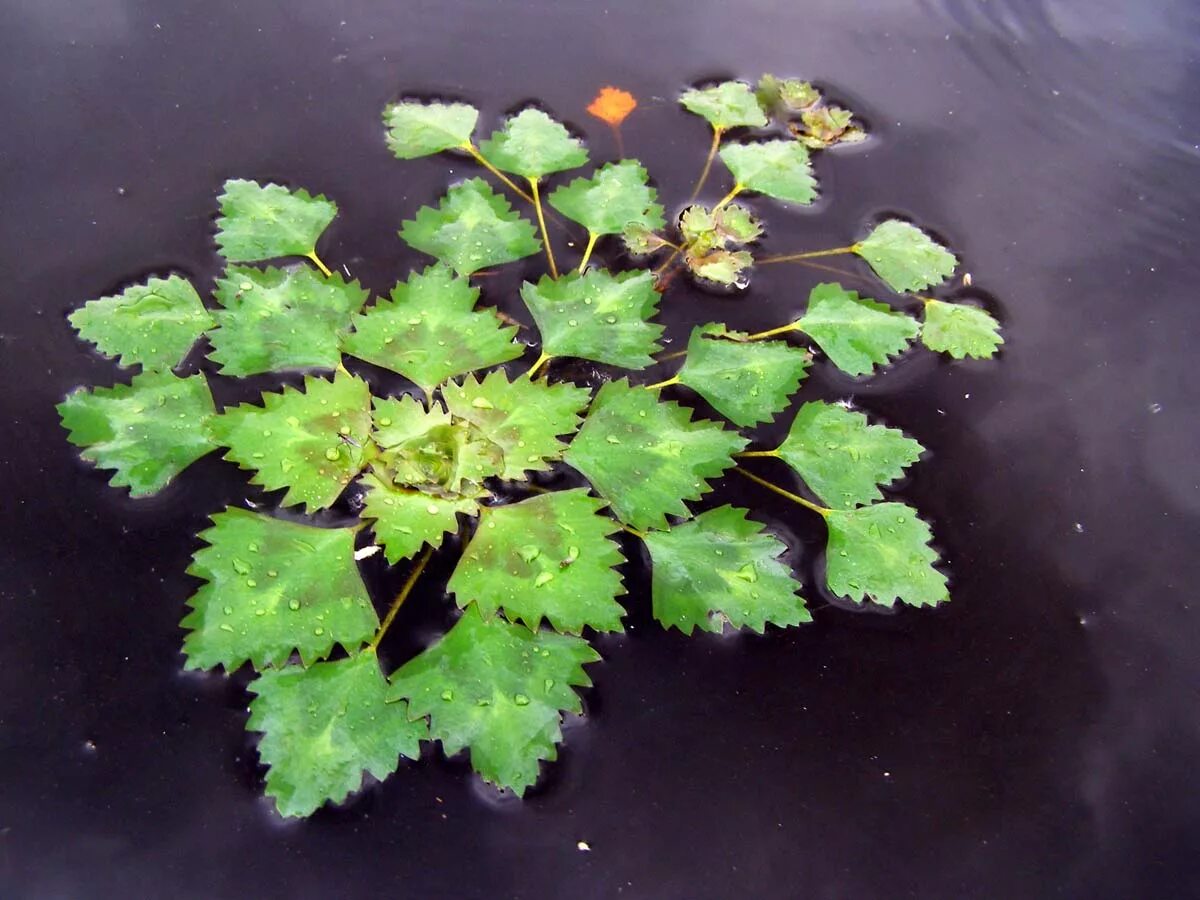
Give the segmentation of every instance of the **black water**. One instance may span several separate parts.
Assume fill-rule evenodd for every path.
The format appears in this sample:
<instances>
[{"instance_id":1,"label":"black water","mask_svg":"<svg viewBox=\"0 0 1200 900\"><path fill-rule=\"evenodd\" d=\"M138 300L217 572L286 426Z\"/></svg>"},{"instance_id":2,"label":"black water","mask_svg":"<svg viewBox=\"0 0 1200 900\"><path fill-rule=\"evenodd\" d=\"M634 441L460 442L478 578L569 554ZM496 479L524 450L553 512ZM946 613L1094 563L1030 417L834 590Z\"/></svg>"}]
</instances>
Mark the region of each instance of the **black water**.
<instances>
[{"instance_id":1,"label":"black water","mask_svg":"<svg viewBox=\"0 0 1200 900\"><path fill-rule=\"evenodd\" d=\"M1200 14L1185 0L1149 4L1072 2L812 3L246 3L7 0L0 38L0 272L0 385L5 413L0 603L0 896L21 898L430 896L472 898L1197 897L1200 620L1194 607L1200 515L1194 346L1200 335L1192 238L1200 208ZM822 606L812 627L758 637L684 639L650 622L645 578L632 566L629 635L605 639L585 722L571 725L562 758L524 804L492 802L461 760L412 764L344 808L284 827L264 803L239 680L182 676L177 621L194 582L183 573L206 515L247 495L244 475L210 457L158 500L133 502L76 461L51 407L78 383L112 383L117 371L74 340L63 319L68 309L152 271L181 269L207 287L218 270L210 239L214 194L227 176L281 179L335 196L343 210L322 251L378 291L419 261L394 235L400 219L443 189L446 159L398 163L383 148L379 110L402 91L466 97L491 118L531 97L589 132L600 157L612 147L581 111L599 85L615 82L643 100L624 130L627 149L647 162L668 198L684 197L704 155L704 126L672 102L685 81L766 71L813 77L869 119L876 141L820 160L825 200L815 215L770 214L772 252L840 244L882 212L908 214L952 243L1009 338L999 362L952 365L920 353L866 386L817 367L809 396L846 397L917 436L933 451L902 492L931 519L953 575L954 602L940 611L871 615ZM800 305L816 273L780 266L759 272L743 302L678 291L665 302L672 336L716 316L750 329L776 324ZM402 616L387 651L396 662L440 629L444 562ZM776 528L819 540L819 524L737 482L722 495L755 503ZM487 298L519 314L506 282L493 283Z\"/></svg>"}]
</instances>

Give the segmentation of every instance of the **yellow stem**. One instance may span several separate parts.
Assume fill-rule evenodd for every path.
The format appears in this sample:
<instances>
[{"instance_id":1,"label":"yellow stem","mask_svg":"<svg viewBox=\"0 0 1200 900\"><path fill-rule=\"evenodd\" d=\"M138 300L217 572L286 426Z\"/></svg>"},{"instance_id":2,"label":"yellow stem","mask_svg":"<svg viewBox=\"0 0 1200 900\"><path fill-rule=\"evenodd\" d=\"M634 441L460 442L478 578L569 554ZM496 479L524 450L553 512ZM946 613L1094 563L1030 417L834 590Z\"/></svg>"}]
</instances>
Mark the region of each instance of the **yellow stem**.
<instances>
[{"instance_id":1,"label":"yellow stem","mask_svg":"<svg viewBox=\"0 0 1200 900\"><path fill-rule=\"evenodd\" d=\"M723 131L719 128L714 126L711 144L701 173L688 201L690 203L694 202L702 189L710 172L715 156L718 150Z\"/></svg>"},{"instance_id":2,"label":"yellow stem","mask_svg":"<svg viewBox=\"0 0 1200 900\"><path fill-rule=\"evenodd\" d=\"M548 353L542 352L539 357L525 374L525 377L532 378L541 367L550 361L552 357Z\"/></svg>"},{"instance_id":3,"label":"yellow stem","mask_svg":"<svg viewBox=\"0 0 1200 900\"><path fill-rule=\"evenodd\" d=\"M375 651L394 619L400 608L404 603L429 560L432 553L432 547L427 547L406 579L400 591L392 603L382 623L368 646L368 650Z\"/></svg>"},{"instance_id":4,"label":"yellow stem","mask_svg":"<svg viewBox=\"0 0 1200 900\"><path fill-rule=\"evenodd\" d=\"M472 142L467 141L462 146L474 159L516 194L528 202L533 203L533 197L522 189L515 183L486 159Z\"/></svg>"},{"instance_id":5,"label":"yellow stem","mask_svg":"<svg viewBox=\"0 0 1200 900\"><path fill-rule=\"evenodd\" d=\"M755 262L764 263L778 263L853 253L857 252L857 244L848 246L825 250L766 257L758 259Z\"/></svg>"},{"instance_id":6,"label":"yellow stem","mask_svg":"<svg viewBox=\"0 0 1200 900\"><path fill-rule=\"evenodd\" d=\"M581 275L585 270L599 236L589 230L588 235L588 239L583 257L577 270Z\"/></svg>"},{"instance_id":7,"label":"yellow stem","mask_svg":"<svg viewBox=\"0 0 1200 900\"><path fill-rule=\"evenodd\" d=\"M528 178L531 189L537 218L541 232L552 277L556 279L559 275L548 234L540 198L538 182L537 178Z\"/></svg>"},{"instance_id":8,"label":"yellow stem","mask_svg":"<svg viewBox=\"0 0 1200 900\"><path fill-rule=\"evenodd\" d=\"M714 212L724 207L725 206L744 190L744 186L739 183L734 185L733 189L714 206L712 211Z\"/></svg>"},{"instance_id":9,"label":"yellow stem","mask_svg":"<svg viewBox=\"0 0 1200 900\"><path fill-rule=\"evenodd\" d=\"M758 457L765 458L773 458L779 455L778 449L774 450L760 451L745 451L734 454L736 457L743 458L754 458Z\"/></svg>"},{"instance_id":10,"label":"yellow stem","mask_svg":"<svg viewBox=\"0 0 1200 900\"><path fill-rule=\"evenodd\" d=\"M645 386L646 390L652 390L664 388L673 385L677 384L681 381L679 375L677 375L665 380L657 383Z\"/></svg>"},{"instance_id":11,"label":"yellow stem","mask_svg":"<svg viewBox=\"0 0 1200 900\"><path fill-rule=\"evenodd\" d=\"M764 331L749 335L742 340L747 341L754 341L793 331L799 330L798 323L794 322L786 325Z\"/></svg>"},{"instance_id":12,"label":"yellow stem","mask_svg":"<svg viewBox=\"0 0 1200 900\"><path fill-rule=\"evenodd\" d=\"M800 496L786 490L737 466L734 471L779 495L784 497L821 515L826 518L832 510L815 504Z\"/></svg>"},{"instance_id":13,"label":"yellow stem","mask_svg":"<svg viewBox=\"0 0 1200 900\"><path fill-rule=\"evenodd\" d=\"M644 540L646 536L644 532L638 530L630 526L618 523L619 527L623 529L624 531Z\"/></svg>"},{"instance_id":14,"label":"yellow stem","mask_svg":"<svg viewBox=\"0 0 1200 900\"><path fill-rule=\"evenodd\" d=\"M656 276L662 274L672 265L684 248L681 246L676 246L672 253L658 269L654 270L654 275Z\"/></svg>"},{"instance_id":15,"label":"yellow stem","mask_svg":"<svg viewBox=\"0 0 1200 900\"><path fill-rule=\"evenodd\" d=\"M332 276L332 272L323 262L318 256L315 251L306 254L306 258L313 262L322 273L327 278Z\"/></svg>"}]
</instances>

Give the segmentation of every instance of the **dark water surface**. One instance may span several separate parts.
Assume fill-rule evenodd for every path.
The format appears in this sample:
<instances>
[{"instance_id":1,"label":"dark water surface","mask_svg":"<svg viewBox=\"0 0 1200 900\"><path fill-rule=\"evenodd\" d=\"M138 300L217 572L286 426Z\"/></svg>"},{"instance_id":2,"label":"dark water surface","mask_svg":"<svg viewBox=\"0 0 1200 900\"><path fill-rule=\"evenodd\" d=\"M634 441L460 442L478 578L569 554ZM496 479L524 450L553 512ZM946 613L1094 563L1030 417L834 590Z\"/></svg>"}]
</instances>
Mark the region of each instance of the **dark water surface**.
<instances>
[{"instance_id":1,"label":"dark water surface","mask_svg":"<svg viewBox=\"0 0 1200 900\"><path fill-rule=\"evenodd\" d=\"M1197 897L1200 628L1193 591L1200 572L1200 465L1194 349L1200 338L1194 235L1200 207L1200 16L1194 3L994 2L638 3L124 2L120 0L6 0L0 40L0 360L4 423L0 612L0 896L7 898L459 897L463 898ZM152 271L183 270L207 290L218 270L211 239L215 194L227 176L280 179L330 194L342 208L321 252L379 291L422 260L394 236L400 220L444 189L446 158L397 163L383 146L379 111L402 91L462 97L482 107L484 123L531 97L590 133L595 156L610 154L609 135L582 112L598 86L615 82L643 100L624 130L628 152L645 160L670 202L684 198L704 156L705 126L673 102L684 82L767 71L813 78L864 113L877 140L819 160L824 199L814 215L769 211L769 253L842 244L882 212L908 214L951 242L1007 331L1001 360L958 365L918 352L866 386L818 365L803 396L845 397L918 437L933 452L901 493L931 520L953 576L953 603L937 611L868 615L824 605L810 556L796 559L818 613L811 627L759 636L684 638L651 622L645 573L630 566L630 633L602 640L586 720L570 726L561 760L523 804L495 802L462 761L428 756L341 808L284 827L269 809L245 721L244 680L182 675L177 623L195 582L183 573L207 515L248 495L245 476L210 456L158 499L135 502L76 460L52 407L71 387L129 377L76 342L63 320L68 309ZM742 302L678 290L665 303L670 337L717 316L749 330L778 323L801 305L817 273L780 265L759 272ZM398 663L448 621L440 594L452 552L405 610L385 651ZM728 479L716 497L754 503L774 527L819 542L821 528L802 512ZM514 272L485 296L521 317ZM366 566L381 593L389 576Z\"/></svg>"}]
</instances>

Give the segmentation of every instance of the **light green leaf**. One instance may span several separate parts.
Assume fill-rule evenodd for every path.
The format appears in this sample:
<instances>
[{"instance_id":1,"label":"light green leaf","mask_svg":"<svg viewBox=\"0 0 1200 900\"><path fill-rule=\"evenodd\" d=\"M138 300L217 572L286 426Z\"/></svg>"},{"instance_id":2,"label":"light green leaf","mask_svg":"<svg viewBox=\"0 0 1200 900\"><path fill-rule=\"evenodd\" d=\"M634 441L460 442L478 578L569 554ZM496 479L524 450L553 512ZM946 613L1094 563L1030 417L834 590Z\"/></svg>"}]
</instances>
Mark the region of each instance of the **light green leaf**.
<instances>
[{"instance_id":1,"label":"light green leaf","mask_svg":"<svg viewBox=\"0 0 1200 900\"><path fill-rule=\"evenodd\" d=\"M952 274L957 264L955 256L934 241L922 231L909 223L893 219L881 223L863 240L853 246L854 251L868 262L877 275L896 292L915 292L939 284Z\"/></svg>"},{"instance_id":2,"label":"light green leaf","mask_svg":"<svg viewBox=\"0 0 1200 900\"><path fill-rule=\"evenodd\" d=\"M607 537L619 528L611 518L597 514L605 503L589 496L586 487L534 496L518 503L483 508L478 526L447 586L461 608L475 602L486 619L502 607L506 617L536 630L544 617L556 631L577 634L586 626L599 631L623 631L621 619L625 611L614 599L623 592L621 577L614 567L625 561L616 543Z\"/></svg>"},{"instance_id":3,"label":"light green leaf","mask_svg":"<svg viewBox=\"0 0 1200 900\"><path fill-rule=\"evenodd\" d=\"M448 378L474 370L494 366L520 356L525 348L513 340L517 327L503 325L495 310L474 308L480 292L463 277L456 277L448 267L438 264L410 276L407 283L399 283L392 290L390 300L381 300L353 320L354 332L343 339L345 353L402 374L427 392Z\"/></svg>"},{"instance_id":4,"label":"light green leaf","mask_svg":"<svg viewBox=\"0 0 1200 900\"><path fill-rule=\"evenodd\" d=\"M248 660L257 668L282 665L295 650L306 665L329 655L337 642L350 651L371 638L379 622L354 560L354 528L319 528L231 507L211 517L215 526L199 534L209 545L196 552L188 573L207 582L187 601L191 610L180 624L188 633L183 643L187 669L209 669L219 665L231 673Z\"/></svg>"},{"instance_id":5,"label":"light green leaf","mask_svg":"<svg viewBox=\"0 0 1200 900\"><path fill-rule=\"evenodd\" d=\"M535 633L497 617L485 621L473 603L444 637L393 674L389 698L409 700L410 716L429 716L431 737L440 740L447 756L469 747L472 767L486 780L520 795L538 779L538 762L557 758L556 744L561 741L561 711L580 713L583 707L573 688L592 684L581 666L600 660L598 654L581 638L546 632Z\"/></svg>"},{"instance_id":6,"label":"light green leaf","mask_svg":"<svg viewBox=\"0 0 1200 900\"><path fill-rule=\"evenodd\" d=\"M229 448L225 456L246 469L257 470L251 482L269 490L288 489L282 504L303 503L309 512L331 505L364 466L371 423L369 388L365 382L338 368L333 382L308 376L304 382L305 392L288 387L281 393L264 393L262 407L243 404L209 420L210 432L219 444Z\"/></svg>"},{"instance_id":7,"label":"light green leaf","mask_svg":"<svg viewBox=\"0 0 1200 900\"><path fill-rule=\"evenodd\" d=\"M799 591L800 585L787 565L778 559L788 547L773 535L763 532L763 525L746 517L748 510L725 506L705 512L666 531L649 532L644 539L653 563L652 590L654 616L667 628L674 626L689 636L695 627L719 634L726 619L736 628L748 627L761 634L768 622L783 628L812 620Z\"/></svg>"},{"instance_id":8,"label":"light green leaf","mask_svg":"<svg viewBox=\"0 0 1200 900\"><path fill-rule=\"evenodd\" d=\"M692 113L702 116L716 129L722 131L741 126L762 127L768 123L750 87L743 82L729 81L714 86L686 91L680 97L681 104Z\"/></svg>"},{"instance_id":9,"label":"light green leaf","mask_svg":"<svg viewBox=\"0 0 1200 900\"><path fill-rule=\"evenodd\" d=\"M749 281L744 271L752 266L753 258L748 251L716 250L698 258L689 252L685 257L685 261L691 271L698 277L718 284L743 288Z\"/></svg>"},{"instance_id":10,"label":"light green leaf","mask_svg":"<svg viewBox=\"0 0 1200 900\"><path fill-rule=\"evenodd\" d=\"M189 281L173 274L167 278L150 278L144 283L130 286L121 293L89 301L69 316L69 321L83 339L93 343L102 354L108 357L118 357L121 366L142 365L144 369L164 369L178 365L203 332L213 325L213 319Z\"/></svg>"},{"instance_id":11,"label":"light green leaf","mask_svg":"<svg viewBox=\"0 0 1200 900\"><path fill-rule=\"evenodd\" d=\"M856 292L847 291L836 283L822 283L812 289L806 314L795 323L799 329L811 336L835 364L848 374L857 376L870 373L875 365L887 365L890 357L903 351L920 330L919 324L910 316L893 310L885 304L866 298L860 298Z\"/></svg>"},{"instance_id":12,"label":"light green leaf","mask_svg":"<svg viewBox=\"0 0 1200 900\"><path fill-rule=\"evenodd\" d=\"M743 245L754 241L764 232L760 221L746 208L735 203L717 209L714 216L714 229L720 239L731 245Z\"/></svg>"},{"instance_id":13,"label":"light green leaf","mask_svg":"<svg viewBox=\"0 0 1200 900\"><path fill-rule=\"evenodd\" d=\"M259 758L270 767L266 777L266 793L273 798L282 816L308 816L327 801L338 803L361 786L364 771L381 780L396 770L399 756L417 760L420 740L429 737L424 720L409 720L407 704L386 702L387 685L374 652L364 652L355 656L302 669L299 665L266 671L247 687L257 697L252 701L247 729L264 733L258 745Z\"/></svg>"},{"instance_id":14,"label":"light green leaf","mask_svg":"<svg viewBox=\"0 0 1200 900\"><path fill-rule=\"evenodd\" d=\"M578 178L552 192L548 198L549 204L568 218L581 224L593 235L619 234L631 225L653 232L664 227L663 207L657 203L657 191L649 186L647 171L637 160L624 160L602 166L589 178Z\"/></svg>"},{"instance_id":15,"label":"light green leaf","mask_svg":"<svg viewBox=\"0 0 1200 900\"><path fill-rule=\"evenodd\" d=\"M767 421L784 409L806 375L812 358L805 351L794 348L782 341L745 341L746 334L727 331L723 325L712 323L692 329L686 359L678 377L681 383L697 391L719 412L739 426L750 426Z\"/></svg>"},{"instance_id":16,"label":"light green leaf","mask_svg":"<svg viewBox=\"0 0 1200 900\"><path fill-rule=\"evenodd\" d=\"M822 106L817 108L803 110L802 116L803 127L791 126L792 133L807 147L817 150L824 149L839 143L857 143L865 139L866 135L863 129L851 126L852 112L836 106Z\"/></svg>"},{"instance_id":17,"label":"light green leaf","mask_svg":"<svg viewBox=\"0 0 1200 900\"><path fill-rule=\"evenodd\" d=\"M383 116L389 148L398 159L410 159L423 157L451 149L461 148L470 143L478 117L478 109L462 103L403 101L386 106Z\"/></svg>"},{"instance_id":18,"label":"light green leaf","mask_svg":"<svg viewBox=\"0 0 1200 900\"><path fill-rule=\"evenodd\" d=\"M663 333L663 326L648 321L656 312L660 297L651 272L643 270L613 274L604 269L592 268L582 275L572 273L556 279L545 276L536 284L525 282L520 295L533 315L542 338L541 351L552 357L575 357L632 369L642 369L654 363L652 355L662 348L655 340Z\"/></svg>"},{"instance_id":19,"label":"light green leaf","mask_svg":"<svg viewBox=\"0 0 1200 900\"><path fill-rule=\"evenodd\" d=\"M945 352L957 360L966 357L982 359L994 356L999 345L1005 343L999 332L999 323L987 312L979 308L963 304L954 304L933 299L926 299L924 309L925 316L921 336L926 347L937 352Z\"/></svg>"},{"instance_id":20,"label":"light green leaf","mask_svg":"<svg viewBox=\"0 0 1200 900\"><path fill-rule=\"evenodd\" d=\"M110 485L130 488L131 497L143 497L157 492L192 462L216 448L204 427L215 412L210 390L202 374L180 379L167 371L146 371L135 376L129 385L73 391L57 407L71 444L84 448L80 456L103 469L115 469Z\"/></svg>"},{"instance_id":21,"label":"light green leaf","mask_svg":"<svg viewBox=\"0 0 1200 900\"><path fill-rule=\"evenodd\" d=\"M261 185L255 181L232 179L225 182L223 194L219 197L220 215L217 220L216 241L222 256L230 262L251 262L287 256L309 256L314 254L317 240L336 215L337 205L322 195L314 197L304 190L290 191L277 184Z\"/></svg>"},{"instance_id":22,"label":"light green leaf","mask_svg":"<svg viewBox=\"0 0 1200 900\"><path fill-rule=\"evenodd\" d=\"M755 191L774 198L803 205L811 204L817 197L816 182L813 174L808 151L801 143L789 140L774 140L763 142L725 145L720 151L720 157L733 174L738 185L745 189Z\"/></svg>"},{"instance_id":23,"label":"light green leaf","mask_svg":"<svg viewBox=\"0 0 1200 900\"><path fill-rule=\"evenodd\" d=\"M762 224L744 207L738 204L732 204L713 210L697 204L686 208L680 218L680 231L690 254L701 258L713 250L748 244L762 234Z\"/></svg>"},{"instance_id":24,"label":"light green leaf","mask_svg":"<svg viewBox=\"0 0 1200 900\"><path fill-rule=\"evenodd\" d=\"M566 382L550 384L520 376L510 383L506 374L498 370L490 373L481 381L470 375L460 384L450 383L443 388L443 399L454 416L470 423L485 437L503 448L504 468L501 478L523 479L526 471L545 471L549 469L548 461L560 458L567 446L557 437L574 434L580 423L580 414L589 401L589 391Z\"/></svg>"},{"instance_id":25,"label":"light green leaf","mask_svg":"<svg viewBox=\"0 0 1200 900\"><path fill-rule=\"evenodd\" d=\"M340 361L339 340L349 327L351 316L361 308L368 295L356 281L347 283L338 273L324 279L308 266L295 266L284 269L231 266L217 282L215 295L223 308L214 314L219 327L208 335L214 349L208 356L222 365L221 374L238 377L266 372L315 367L333 369Z\"/></svg>"},{"instance_id":26,"label":"light green leaf","mask_svg":"<svg viewBox=\"0 0 1200 900\"><path fill-rule=\"evenodd\" d=\"M774 114L800 111L814 106L821 101L821 93L808 82L795 79L781 79L766 73L760 79L756 92L756 96L760 105L767 114Z\"/></svg>"},{"instance_id":27,"label":"light green leaf","mask_svg":"<svg viewBox=\"0 0 1200 900\"><path fill-rule=\"evenodd\" d=\"M529 108L508 119L504 126L481 144L480 151L484 158L503 171L534 179L559 171L576 168L587 163L588 155L580 140L571 136L565 127L541 110Z\"/></svg>"},{"instance_id":28,"label":"light green leaf","mask_svg":"<svg viewBox=\"0 0 1200 900\"><path fill-rule=\"evenodd\" d=\"M851 508L883 498L877 485L887 485L901 477L905 468L918 460L924 448L897 429L869 424L866 416L837 404L810 402L801 407L790 428L788 436L775 452L795 470L819 497L833 507Z\"/></svg>"},{"instance_id":29,"label":"light green leaf","mask_svg":"<svg viewBox=\"0 0 1200 900\"><path fill-rule=\"evenodd\" d=\"M860 601L866 599L890 607L898 600L912 606L934 605L949 600L945 576L934 567L938 555L928 546L931 536L929 528L909 506L900 503L888 502L846 510L831 510L825 517L829 533L826 566L827 585L836 594Z\"/></svg>"},{"instance_id":30,"label":"light green leaf","mask_svg":"<svg viewBox=\"0 0 1200 900\"><path fill-rule=\"evenodd\" d=\"M368 488L361 517L373 521L372 529L378 542L382 545L388 562L393 565L403 559L413 556L426 544L435 549L440 546L446 533L456 532L458 528L458 514L475 515L480 511L477 502L469 497L437 496L421 491L397 486L369 472L361 481Z\"/></svg>"},{"instance_id":31,"label":"light green leaf","mask_svg":"<svg viewBox=\"0 0 1200 900\"><path fill-rule=\"evenodd\" d=\"M640 224L629 224L622 231L622 239L629 253L636 256L645 256L669 245L665 239L652 230Z\"/></svg>"},{"instance_id":32,"label":"light green leaf","mask_svg":"<svg viewBox=\"0 0 1200 900\"><path fill-rule=\"evenodd\" d=\"M596 396L584 424L564 456L568 463L587 477L599 495L608 500L618 518L638 529L667 527L666 514L685 517L691 515L682 501L698 499L710 489L706 479L714 478L734 464L731 455L745 447L745 439L709 421L692 421L689 411L672 402L660 402L656 391L630 386L626 380L605 383Z\"/></svg>"},{"instance_id":33,"label":"light green leaf","mask_svg":"<svg viewBox=\"0 0 1200 900\"><path fill-rule=\"evenodd\" d=\"M479 177L451 187L437 208L420 207L414 219L404 221L399 235L409 245L444 262L461 275L466 276L482 269L507 263L539 252L541 245L531 224L517 214L506 200L495 192Z\"/></svg>"}]
</instances>

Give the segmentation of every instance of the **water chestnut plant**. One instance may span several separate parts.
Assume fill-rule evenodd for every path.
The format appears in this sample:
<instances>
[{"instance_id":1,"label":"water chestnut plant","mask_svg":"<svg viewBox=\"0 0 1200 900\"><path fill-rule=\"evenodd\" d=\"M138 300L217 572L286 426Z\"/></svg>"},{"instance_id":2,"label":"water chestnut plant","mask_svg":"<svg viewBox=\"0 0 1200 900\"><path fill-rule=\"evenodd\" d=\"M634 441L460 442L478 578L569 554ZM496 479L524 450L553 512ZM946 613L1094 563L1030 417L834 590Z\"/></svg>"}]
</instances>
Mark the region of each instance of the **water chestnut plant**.
<instances>
[{"instance_id":1,"label":"water chestnut plant","mask_svg":"<svg viewBox=\"0 0 1200 900\"><path fill-rule=\"evenodd\" d=\"M924 452L917 440L842 403L792 400L815 365L868 379L917 342L956 359L993 357L1002 341L997 321L983 308L929 295L953 274L959 261L918 226L895 218L876 223L830 247L762 255L763 217L813 203L819 191L811 154L866 137L860 123L807 82L764 76L756 87L736 81L688 89L679 102L709 124L710 150L690 198L665 208L640 161L620 158L588 170L589 147L545 110L526 107L479 140L479 112L467 103L401 99L383 111L386 144L399 160L454 152L483 169L399 223L399 238L432 260L378 297L317 253L323 233L339 212L333 199L276 184L230 179L217 200L216 246L226 266L208 303L181 275L158 276L82 306L69 317L80 337L137 374L118 386L76 389L58 407L71 443L135 498L159 492L194 460L218 450L267 494L255 502L214 511L188 572L198 581L182 621L184 666L194 670L253 671L248 729L258 735L268 794L283 816L305 816L360 789L366 774L383 780L432 741L448 755L465 750L476 773L500 789L523 795L557 753L564 713L580 714L596 635L622 631L627 606L620 567L650 560L652 617L682 633L797 626L812 619L784 543L746 508L707 500L715 482L730 474L788 499L825 522L824 572L829 592L856 604L932 606L950 599L928 525L910 506L884 493ZM863 259L854 290L827 279L812 287L802 314L758 334L735 328L752 269L839 255ZM463 540L446 587L455 623L427 648L394 665L380 647L434 554L450 554ZM666 353L657 313L682 279L726 292L730 321L696 324L683 351ZM524 324L484 303L490 270L541 254L546 273L520 287ZM211 382L298 371L304 380L218 410ZM370 594L360 566L375 553L402 571L403 585L390 601ZM620 138L619 124L638 106L631 95L610 86L587 108ZM778 446L763 445L752 430L790 410L790 427ZM566 358L590 361L588 380L564 378ZM726 173L718 198L703 200L718 160ZM404 378L405 390L383 391L379 371ZM699 397L721 418L704 418L685 403ZM203 338L208 360L186 361Z\"/></svg>"}]
</instances>

